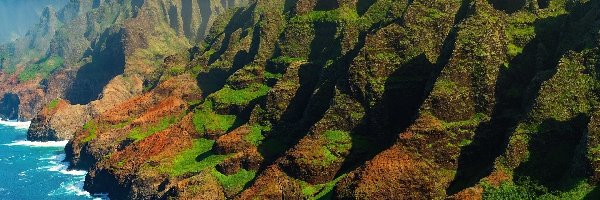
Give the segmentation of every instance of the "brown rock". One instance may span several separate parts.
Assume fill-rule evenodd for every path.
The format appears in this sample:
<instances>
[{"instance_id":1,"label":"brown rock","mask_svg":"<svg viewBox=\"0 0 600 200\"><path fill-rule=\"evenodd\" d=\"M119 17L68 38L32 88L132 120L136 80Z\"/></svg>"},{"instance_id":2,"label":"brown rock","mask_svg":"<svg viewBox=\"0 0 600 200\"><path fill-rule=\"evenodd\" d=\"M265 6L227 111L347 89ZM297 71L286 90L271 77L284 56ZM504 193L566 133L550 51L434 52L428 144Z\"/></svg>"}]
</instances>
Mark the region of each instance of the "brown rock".
<instances>
[{"instance_id":1,"label":"brown rock","mask_svg":"<svg viewBox=\"0 0 600 200\"><path fill-rule=\"evenodd\" d=\"M217 153L222 154L227 154L240 152L246 149L248 149L253 146L244 139L244 135L245 136L251 132L249 125L244 125L226 134L219 137L216 141L215 149Z\"/></svg>"},{"instance_id":2,"label":"brown rock","mask_svg":"<svg viewBox=\"0 0 600 200\"><path fill-rule=\"evenodd\" d=\"M59 100L57 104L52 107L45 107L37 117L33 119L32 124L28 132L28 140L35 141L47 141L68 140L72 138L74 133L84 125L91 117L88 113L87 106L79 105L70 105L66 100Z\"/></svg>"},{"instance_id":3,"label":"brown rock","mask_svg":"<svg viewBox=\"0 0 600 200\"><path fill-rule=\"evenodd\" d=\"M433 169L431 165L425 161L416 157L414 153L407 152L398 146L394 146L378 155L364 166L352 172L337 185L336 192L338 198L347 199L436 199L445 197L444 188L444 184L436 181L435 177L437 172Z\"/></svg>"},{"instance_id":4,"label":"brown rock","mask_svg":"<svg viewBox=\"0 0 600 200\"><path fill-rule=\"evenodd\" d=\"M270 166L260 175L252 186L243 192L236 199L242 200L251 199L291 199L289 200L298 199L303 199L301 189L299 183L288 176L276 166Z\"/></svg>"}]
</instances>

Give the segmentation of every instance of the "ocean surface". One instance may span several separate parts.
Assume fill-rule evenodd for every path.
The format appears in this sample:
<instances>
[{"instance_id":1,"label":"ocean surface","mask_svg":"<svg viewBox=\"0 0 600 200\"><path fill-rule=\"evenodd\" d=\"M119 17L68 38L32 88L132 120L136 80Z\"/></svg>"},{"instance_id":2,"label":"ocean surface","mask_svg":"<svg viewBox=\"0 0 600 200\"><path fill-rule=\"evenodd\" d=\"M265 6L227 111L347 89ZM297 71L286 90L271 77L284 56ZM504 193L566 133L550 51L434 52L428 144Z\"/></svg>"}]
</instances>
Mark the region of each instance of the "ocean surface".
<instances>
[{"instance_id":1,"label":"ocean surface","mask_svg":"<svg viewBox=\"0 0 600 200\"><path fill-rule=\"evenodd\" d=\"M28 122L12 122L0 121L0 200L42 200L47 199L51 200L55 199L59 200L66 199L70 200L87 199L106 199L106 197L97 196L93 196L82 189L86 173L85 171L67 171L68 163L62 162L65 156L64 151L64 147L68 141L58 142L34 142L26 141L26 133L30 123Z\"/></svg>"}]
</instances>

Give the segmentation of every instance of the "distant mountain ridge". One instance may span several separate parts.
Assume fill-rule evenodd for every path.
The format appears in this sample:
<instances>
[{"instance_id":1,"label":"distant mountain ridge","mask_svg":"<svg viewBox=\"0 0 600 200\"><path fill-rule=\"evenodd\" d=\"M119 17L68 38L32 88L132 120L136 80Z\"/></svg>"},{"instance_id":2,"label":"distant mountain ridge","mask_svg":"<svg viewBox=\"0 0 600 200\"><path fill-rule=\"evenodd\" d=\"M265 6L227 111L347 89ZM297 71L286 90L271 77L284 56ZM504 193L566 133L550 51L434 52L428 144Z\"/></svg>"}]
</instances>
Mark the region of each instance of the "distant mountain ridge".
<instances>
[{"instance_id":1,"label":"distant mountain ridge","mask_svg":"<svg viewBox=\"0 0 600 200\"><path fill-rule=\"evenodd\" d=\"M57 10L62 8L66 4L68 0L0 0L0 44L16 40L19 37L24 36L31 27L37 22L38 22L44 8L50 6Z\"/></svg>"}]
</instances>

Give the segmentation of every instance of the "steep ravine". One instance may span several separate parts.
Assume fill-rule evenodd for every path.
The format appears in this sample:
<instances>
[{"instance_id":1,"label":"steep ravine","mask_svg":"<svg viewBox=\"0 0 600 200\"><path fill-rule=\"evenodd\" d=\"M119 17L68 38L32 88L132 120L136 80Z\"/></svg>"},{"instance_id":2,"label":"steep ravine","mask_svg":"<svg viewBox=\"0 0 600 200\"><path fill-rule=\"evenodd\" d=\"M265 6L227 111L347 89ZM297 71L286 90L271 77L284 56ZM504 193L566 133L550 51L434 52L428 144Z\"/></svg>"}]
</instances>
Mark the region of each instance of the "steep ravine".
<instances>
[{"instance_id":1,"label":"steep ravine","mask_svg":"<svg viewBox=\"0 0 600 200\"><path fill-rule=\"evenodd\" d=\"M111 199L592 199L598 198L598 96L600 53L600 2L581 0L333 0L173 1L132 1L105 1L61 26L49 49L48 57L64 55L64 65L44 78L40 74L35 81L13 83L20 87L44 85L38 95L57 95L56 101L37 100L42 107L30 130L31 139L46 140L71 139L65 150L72 168L88 170L84 188L92 193L108 193ZM84 21L78 18L95 19L93 34L59 36ZM12 101L0 104L10 110L16 102L22 105L26 96L5 92ZM78 48L75 41L93 41L88 48ZM116 23L107 26L106 18Z\"/></svg>"}]
</instances>

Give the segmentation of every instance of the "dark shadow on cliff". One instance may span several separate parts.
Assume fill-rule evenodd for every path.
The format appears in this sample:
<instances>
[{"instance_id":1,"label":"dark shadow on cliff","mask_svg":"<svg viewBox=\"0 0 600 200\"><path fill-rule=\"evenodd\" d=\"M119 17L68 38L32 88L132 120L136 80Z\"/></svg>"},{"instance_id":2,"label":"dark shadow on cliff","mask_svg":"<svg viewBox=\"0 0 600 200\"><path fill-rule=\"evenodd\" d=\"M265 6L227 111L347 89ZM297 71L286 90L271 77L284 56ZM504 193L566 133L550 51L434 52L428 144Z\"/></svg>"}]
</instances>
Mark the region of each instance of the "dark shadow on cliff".
<instances>
[{"instance_id":1,"label":"dark shadow on cliff","mask_svg":"<svg viewBox=\"0 0 600 200\"><path fill-rule=\"evenodd\" d=\"M92 194L108 194L110 199L128 199L128 195L131 191L131 186L128 184L114 184L116 183L120 183L118 179L110 170L106 169L97 169L87 174L85 178L85 182L83 188L84 190L89 192Z\"/></svg>"},{"instance_id":2,"label":"dark shadow on cliff","mask_svg":"<svg viewBox=\"0 0 600 200\"><path fill-rule=\"evenodd\" d=\"M495 159L503 153L507 147L507 143L519 121L522 121L531 110L534 103L538 96L541 85L555 74L559 60L569 51L580 51L590 45L586 38L591 33L597 33L595 29L590 29L589 20L581 23L586 17L589 11L599 6L596 2L588 2L580 4L570 2L567 7L570 14L538 20L534 23L536 36L524 49L522 53L514 58L508 65L508 69L502 68L498 81L496 90L497 104L490 122L480 126L472 143L461 151L456 177L448 189L447 194L453 194L474 185L480 180L491 173ZM526 178L542 179L536 181L551 189L562 189L572 187L572 183L558 184L545 182L544 177L526 173L524 169L532 163L521 166L521 173L515 175L515 180ZM537 166L544 168L543 164ZM562 125L570 126L568 123ZM560 168L565 166L556 166Z\"/></svg>"},{"instance_id":3,"label":"dark shadow on cliff","mask_svg":"<svg viewBox=\"0 0 600 200\"><path fill-rule=\"evenodd\" d=\"M593 190L584 197L584 200L595 200L600 199L600 187L596 186Z\"/></svg>"},{"instance_id":4,"label":"dark shadow on cliff","mask_svg":"<svg viewBox=\"0 0 600 200\"><path fill-rule=\"evenodd\" d=\"M259 146L259 152L265 156L265 162L260 166L265 167L275 159L279 157L294 145L309 132L310 128L321 119L329 107L334 95L335 84L340 77L335 70L340 67L339 63L332 63L326 70L327 61L323 58L338 57L341 53L340 38L336 38L337 25L329 23L315 23L315 37L310 43L311 51L309 58L310 63L303 64L299 69L300 87L296 92L289 105L283 113L279 122L275 124L271 133L264 143Z\"/></svg>"},{"instance_id":5,"label":"dark shadow on cliff","mask_svg":"<svg viewBox=\"0 0 600 200\"><path fill-rule=\"evenodd\" d=\"M518 11L523 8L524 8L528 1L524 0L488 0L488 4L489 2L495 9L505 11L503 12L509 13L513 13Z\"/></svg>"},{"instance_id":6,"label":"dark shadow on cliff","mask_svg":"<svg viewBox=\"0 0 600 200\"><path fill-rule=\"evenodd\" d=\"M550 1L552 0L537 0L538 6L539 8L543 9L548 8L549 4L550 6Z\"/></svg>"},{"instance_id":7,"label":"dark shadow on cliff","mask_svg":"<svg viewBox=\"0 0 600 200\"><path fill-rule=\"evenodd\" d=\"M495 95L496 103L490 121L479 125L471 143L461 149L458 163L457 174L447 190L448 195L456 194L466 188L474 186L483 178L487 176L492 172L495 160L504 153L508 145L508 141L519 122L526 118L539 94L542 83L549 79L555 74L559 59L568 50L558 48L562 30L551 27L560 27L565 23L566 15L561 16L542 19L535 22L536 37L524 47L523 52L515 57L505 66L499 66L500 72L497 79Z\"/></svg>"},{"instance_id":8,"label":"dark shadow on cliff","mask_svg":"<svg viewBox=\"0 0 600 200\"><path fill-rule=\"evenodd\" d=\"M426 99L426 90L428 82L433 73L435 65L428 60L425 54L420 54L396 69L387 79L385 83L385 90L381 102L374 106L373 112L368 112L361 124L352 131L352 144L350 152L337 176L341 175L350 171L370 160L378 153L392 146L396 141L397 134L406 130L416 119L419 113L419 109Z\"/></svg>"},{"instance_id":9,"label":"dark shadow on cliff","mask_svg":"<svg viewBox=\"0 0 600 200\"><path fill-rule=\"evenodd\" d=\"M222 41L217 39L208 43L212 46L217 42L222 42L218 50L210 56L209 63L213 63L217 60L222 57L224 53L228 51L231 43L233 33L239 29L243 29L248 28L252 26L251 21L253 13L256 8L256 4L252 4L251 6L243 10L237 10L233 15L225 28L222 34L224 39ZM236 20L238 19L248 19L246 20Z\"/></svg>"},{"instance_id":10,"label":"dark shadow on cliff","mask_svg":"<svg viewBox=\"0 0 600 200\"><path fill-rule=\"evenodd\" d=\"M357 10L358 14L362 16L363 15L367 12L370 7L377 1L375 0L358 0L357 5Z\"/></svg>"},{"instance_id":11,"label":"dark shadow on cliff","mask_svg":"<svg viewBox=\"0 0 600 200\"><path fill-rule=\"evenodd\" d=\"M197 78L197 82L205 97L221 89L226 83L227 78L235 72L254 60L254 58L257 54L260 42L260 35L259 31L254 31L252 37L252 42L249 52L241 50L235 53L233 60L230 64L230 66L220 66L216 67L214 66L215 62L219 61L227 51L231 51L229 47L232 35L236 30L249 28L248 21L230 21L224 31L224 38L220 47L219 50L211 55L208 61L208 66L202 66L205 67L210 67L209 71L198 74ZM238 10L231 19L251 19L252 10L254 12L255 4L246 10ZM220 41L216 40L212 43ZM259 26L256 24L255 28Z\"/></svg>"},{"instance_id":12,"label":"dark shadow on cliff","mask_svg":"<svg viewBox=\"0 0 600 200\"><path fill-rule=\"evenodd\" d=\"M196 38L198 40L204 39L204 33L208 33L208 27L210 16L214 14L213 13L211 9L212 6L210 1L197 0L200 11L200 16L202 20L199 29L198 27L198 32ZM223 2L222 5L224 5Z\"/></svg>"},{"instance_id":13,"label":"dark shadow on cliff","mask_svg":"<svg viewBox=\"0 0 600 200\"><path fill-rule=\"evenodd\" d=\"M315 6L315 11L320 11L333 10L339 7L339 5L338 1L334 0L317 0L317 2Z\"/></svg>"},{"instance_id":14,"label":"dark shadow on cliff","mask_svg":"<svg viewBox=\"0 0 600 200\"><path fill-rule=\"evenodd\" d=\"M581 114L567 121L559 121L552 119L545 120L539 127L536 134L531 137L529 141L529 159L525 162L515 169L515 177L520 178L526 178L535 183L543 186L547 188L551 191L568 191L576 186L579 181L586 178L585 172L589 170L585 164L586 154L585 148L581 148L579 152L577 147L580 143L585 132L587 132L587 125L589 121L589 116Z\"/></svg>"},{"instance_id":15,"label":"dark shadow on cliff","mask_svg":"<svg viewBox=\"0 0 600 200\"><path fill-rule=\"evenodd\" d=\"M429 96L433 90L434 85L439 77L441 73L444 68L449 62L452 56L452 54L455 48L455 43L457 38L458 32L458 24L460 23L474 12L473 8L471 6L471 0L463 0L459 9L455 15L453 26L446 37L443 41L441 51L439 56L435 63L435 67L429 79L426 87L424 92L426 93L425 96Z\"/></svg>"},{"instance_id":16,"label":"dark shadow on cliff","mask_svg":"<svg viewBox=\"0 0 600 200\"><path fill-rule=\"evenodd\" d=\"M192 34L195 30L192 29L193 27L192 23L193 19L193 14L194 10L193 4L193 0L182 0L181 3L182 3L181 10L181 15L183 26L183 31L186 37L191 40L195 42L195 36L197 35L192 35ZM207 8L203 7L205 6L200 6L200 13L206 12ZM202 22L201 26L203 26L205 21L209 21L204 19L207 19L203 17L202 18ZM210 1L204 1L209 3L209 9L210 7Z\"/></svg>"},{"instance_id":17,"label":"dark shadow on cliff","mask_svg":"<svg viewBox=\"0 0 600 200\"><path fill-rule=\"evenodd\" d=\"M457 28L455 27L450 30L443 42L441 53L435 63L431 63L425 54L422 53L396 69L385 81L385 89L382 99L378 104L374 106L380 113L367 113L361 124L352 131L352 147L350 153L342 166L336 177L351 171L357 167L363 165L366 161L370 160L379 153L391 147L396 141L398 134L405 131L417 119L420 108L433 89L433 85L441 73L442 69L448 62L454 49L454 45L457 34ZM454 24L457 24L465 18L469 12L469 1L464 0L455 16ZM366 34L360 37L359 43L354 51L349 53L350 61L359 55L360 50L364 48L366 36ZM375 24L368 32L373 33L380 28L385 27L393 23L403 24L403 19L397 19L392 22ZM346 69L346 77L348 72Z\"/></svg>"},{"instance_id":18,"label":"dark shadow on cliff","mask_svg":"<svg viewBox=\"0 0 600 200\"><path fill-rule=\"evenodd\" d=\"M300 66L298 74L300 82L300 86L294 95L285 111L282 114L280 120L286 122L296 122L302 119L307 106L310 100L311 96L314 92L317 85L322 68L322 66L315 65L310 63L307 63Z\"/></svg>"},{"instance_id":19,"label":"dark shadow on cliff","mask_svg":"<svg viewBox=\"0 0 600 200\"><path fill-rule=\"evenodd\" d=\"M294 10L295 10L297 2L299 1L297 0L285 0L284 9L284 11L289 12L290 12L291 15L295 14Z\"/></svg>"},{"instance_id":20,"label":"dark shadow on cliff","mask_svg":"<svg viewBox=\"0 0 600 200\"><path fill-rule=\"evenodd\" d=\"M86 53L91 57L91 62L84 65L78 70L75 79L66 92L66 97L72 104L87 104L94 100L98 99L105 86L115 77L124 72L125 62L124 44L122 42L122 36L124 35L124 31L112 32L109 29L100 36L100 40L95 44L94 51Z\"/></svg>"},{"instance_id":21,"label":"dark shadow on cliff","mask_svg":"<svg viewBox=\"0 0 600 200\"><path fill-rule=\"evenodd\" d=\"M196 162L200 162L215 154L216 153L212 150L205 152L197 156L196 156L195 160Z\"/></svg>"},{"instance_id":22,"label":"dark shadow on cliff","mask_svg":"<svg viewBox=\"0 0 600 200\"><path fill-rule=\"evenodd\" d=\"M338 26L336 23L315 23L315 38L311 41L310 48L309 61L319 65L327 65L327 58L334 58L340 54L341 50L341 43L340 39L336 37Z\"/></svg>"},{"instance_id":23,"label":"dark shadow on cliff","mask_svg":"<svg viewBox=\"0 0 600 200\"><path fill-rule=\"evenodd\" d=\"M19 110L20 100L18 95L11 93L5 93L1 101L0 102L0 117L4 120L17 120L19 117Z\"/></svg>"}]
</instances>

